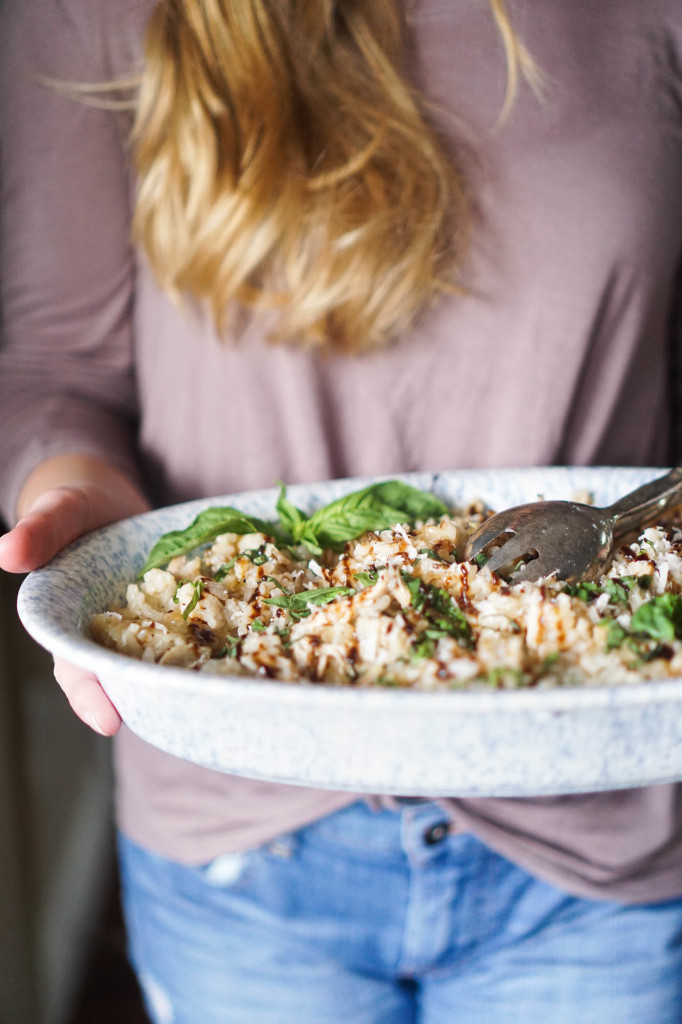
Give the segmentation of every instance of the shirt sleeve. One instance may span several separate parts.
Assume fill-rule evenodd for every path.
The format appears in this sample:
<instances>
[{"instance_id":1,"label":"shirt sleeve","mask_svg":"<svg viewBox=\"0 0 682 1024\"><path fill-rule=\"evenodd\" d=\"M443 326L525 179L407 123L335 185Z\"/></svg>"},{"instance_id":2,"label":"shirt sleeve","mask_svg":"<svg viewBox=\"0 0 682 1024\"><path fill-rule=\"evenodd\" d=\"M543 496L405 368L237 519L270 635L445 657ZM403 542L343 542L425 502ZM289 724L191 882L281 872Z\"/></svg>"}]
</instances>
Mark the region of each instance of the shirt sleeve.
<instances>
[{"instance_id":1,"label":"shirt sleeve","mask_svg":"<svg viewBox=\"0 0 682 1024\"><path fill-rule=\"evenodd\" d=\"M135 478L135 434L137 406L132 356L132 311L135 259L129 240L130 216L130 176L120 116L110 110L97 109L41 81L42 76L69 82L99 82L112 76L101 44L105 34L96 20L107 5L99 3L71 4L62 0L8 0L0 8L0 182L2 205L2 261L0 268L2 327L0 350L0 513L13 524L18 495L28 475L45 458L69 452L99 456Z\"/></svg>"}]
</instances>

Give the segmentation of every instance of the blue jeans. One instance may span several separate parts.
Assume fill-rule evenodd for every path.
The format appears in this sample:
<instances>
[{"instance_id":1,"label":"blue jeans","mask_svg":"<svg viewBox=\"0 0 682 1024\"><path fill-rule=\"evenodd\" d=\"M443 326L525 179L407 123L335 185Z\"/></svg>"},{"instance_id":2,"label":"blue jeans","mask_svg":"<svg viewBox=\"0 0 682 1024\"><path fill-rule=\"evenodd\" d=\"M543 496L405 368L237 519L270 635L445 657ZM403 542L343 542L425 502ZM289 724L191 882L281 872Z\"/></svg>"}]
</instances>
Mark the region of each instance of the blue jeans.
<instances>
[{"instance_id":1,"label":"blue jeans","mask_svg":"<svg viewBox=\"0 0 682 1024\"><path fill-rule=\"evenodd\" d=\"M145 851L121 837L122 892L131 954L154 1024L659 1024L682 1024L682 899L642 906L578 899L530 876L468 834L447 833L441 808L430 802L408 804L395 811L373 811L362 801L248 854L230 854L198 868L182 866Z\"/></svg>"}]
</instances>

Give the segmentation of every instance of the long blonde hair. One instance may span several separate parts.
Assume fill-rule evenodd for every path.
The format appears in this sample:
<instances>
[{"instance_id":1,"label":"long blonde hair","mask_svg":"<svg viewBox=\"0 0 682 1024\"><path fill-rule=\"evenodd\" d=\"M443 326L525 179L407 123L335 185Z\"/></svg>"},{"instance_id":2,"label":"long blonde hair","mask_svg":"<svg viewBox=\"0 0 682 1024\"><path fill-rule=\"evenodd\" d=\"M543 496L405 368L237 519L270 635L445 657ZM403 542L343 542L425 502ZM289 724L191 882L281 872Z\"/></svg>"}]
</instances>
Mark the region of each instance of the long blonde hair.
<instances>
[{"instance_id":1,"label":"long blonde hair","mask_svg":"<svg viewBox=\"0 0 682 1024\"><path fill-rule=\"evenodd\" d=\"M403 332L432 298L455 284L465 252L469 221L466 185L453 153L447 153L430 124L422 101L404 77L405 27L396 0L160 0L150 20L133 139L139 187L132 229L163 288L175 296L188 295L207 304L221 332L229 327L230 312L238 306L277 311L276 337L304 345L330 345L352 352L383 343ZM489 0L506 52L508 75L503 115L510 109L520 73L532 76L533 64L510 25L502 0Z\"/></svg>"}]
</instances>

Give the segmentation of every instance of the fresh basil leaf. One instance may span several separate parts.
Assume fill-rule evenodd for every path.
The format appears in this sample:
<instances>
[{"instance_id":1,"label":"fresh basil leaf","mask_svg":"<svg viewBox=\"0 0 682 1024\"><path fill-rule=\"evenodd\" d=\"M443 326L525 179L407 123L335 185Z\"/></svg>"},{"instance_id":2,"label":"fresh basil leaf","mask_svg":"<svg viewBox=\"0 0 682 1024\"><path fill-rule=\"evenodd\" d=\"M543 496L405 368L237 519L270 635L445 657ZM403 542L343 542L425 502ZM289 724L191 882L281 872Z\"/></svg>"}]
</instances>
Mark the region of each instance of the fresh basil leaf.
<instances>
[{"instance_id":1,"label":"fresh basil leaf","mask_svg":"<svg viewBox=\"0 0 682 1024\"><path fill-rule=\"evenodd\" d=\"M441 500L432 493L415 488L401 481L389 480L373 485L367 489L378 499L388 507L399 510L405 517L405 521L411 523L417 520L425 520L431 518L437 518L447 513L447 508Z\"/></svg>"},{"instance_id":2,"label":"fresh basil leaf","mask_svg":"<svg viewBox=\"0 0 682 1024\"><path fill-rule=\"evenodd\" d=\"M397 523L410 523L416 520L440 516L447 512L446 506L435 495L421 491L399 481L387 481L371 485L343 497L316 511L304 525L299 540L318 555L323 548L340 550L346 542L355 538L370 530L379 531L389 528Z\"/></svg>"},{"instance_id":3,"label":"fresh basil leaf","mask_svg":"<svg viewBox=\"0 0 682 1024\"><path fill-rule=\"evenodd\" d=\"M272 534L272 527L263 521L254 517L249 517L232 507L211 507L201 512L187 528L166 533L153 546L142 570L140 576L150 569L165 565L173 558L186 553L201 545L210 542L223 533L249 534L256 533Z\"/></svg>"},{"instance_id":4,"label":"fresh basil leaf","mask_svg":"<svg viewBox=\"0 0 682 1024\"><path fill-rule=\"evenodd\" d=\"M276 507L283 528L296 544L302 543L314 554L319 556L325 547L342 548L344 543L369 530L386 529L398 522L410 522L442 515L447 511L445 505L434 495L419 490L399 481L384 481L350 494L318 510L310 518L286 498L285 485L281 484ZM230 507L212 507L202 511L187 528L166 533L153 546L140 575L153 568L165 565L172 559L211 541L223 533L245 534L259 532L282 540L281 532L275 524L270 524Z\"/></svg>"},{"instance_id":5,"label":"fresh basil leaf","mask_svg":"<svg viewBox=\"0 0 682 1024\"><path fill-rule=\"evenodd\" d=\"M639 607L630 620L630 629L632 633L644 634L649 637L660 642L669 642L677 638L682 640L682 595L669 593L664 593L647 601Z\"/></svg>"},{"instance_id":6,"label":"fresh basil leaf","mask_svg":"<svg viewBox=\"0 0 682 1024\"><path fill-rule=\"evenodd\" d=\"M301 510L296 507L286 498L286 485L279 480L280 491L276 506L277 511L281 525L289 536L295 543L299 542L306 523L309 517Z\"/></svg>"}]
</instances>

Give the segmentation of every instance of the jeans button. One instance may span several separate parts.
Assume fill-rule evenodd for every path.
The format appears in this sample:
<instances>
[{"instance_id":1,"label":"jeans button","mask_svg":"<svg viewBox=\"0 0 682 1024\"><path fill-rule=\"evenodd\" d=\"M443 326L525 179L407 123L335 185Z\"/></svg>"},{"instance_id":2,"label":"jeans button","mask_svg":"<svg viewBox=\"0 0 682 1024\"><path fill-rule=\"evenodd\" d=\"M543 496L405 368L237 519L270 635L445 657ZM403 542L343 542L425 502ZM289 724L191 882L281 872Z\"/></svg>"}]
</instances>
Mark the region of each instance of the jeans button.
<instances>
[{"instance_id":1,"label":"jeans button","mask_svg":"<svg viewBox=\"0 0 682 1024\"><path fill-rule=\"evenodd\" d=\"M445 839L449 832L449 824L446 820L433 825L424 831L423 838L426 845L434 845Z\"/></svg>"}]
</instances>

